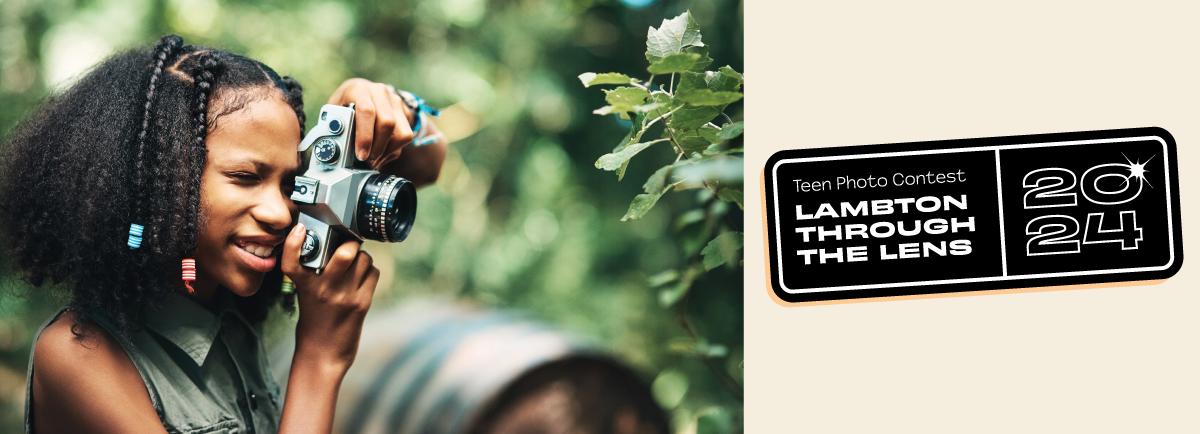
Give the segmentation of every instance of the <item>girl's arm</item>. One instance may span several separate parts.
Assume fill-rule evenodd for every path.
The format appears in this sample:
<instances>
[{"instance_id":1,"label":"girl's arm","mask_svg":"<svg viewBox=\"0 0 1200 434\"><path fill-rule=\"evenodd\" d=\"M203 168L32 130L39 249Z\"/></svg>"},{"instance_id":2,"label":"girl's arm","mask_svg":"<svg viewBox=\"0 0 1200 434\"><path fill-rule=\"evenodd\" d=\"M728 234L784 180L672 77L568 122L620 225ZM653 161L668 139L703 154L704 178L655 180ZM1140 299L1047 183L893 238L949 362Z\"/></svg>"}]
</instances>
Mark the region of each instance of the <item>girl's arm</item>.
<instances>
[{"instance_id":1,"label":"girl's arm","mask_svg":"<svg viewBox=\"0 0 1200 434\"><path fill-rule=\"evenodd\" d=\"M336 398L342 379L356 356L363 323L379 277L380 270L373 266L370 255L359 250L360 244L352 241L344 243L335 251L321 275L299 266L299 256L305 233L304 225L298 224L285 240L281 268L295 282L299 311L299 317L296 328L296 345L279 433L329 433L332 429Z\"/></svg>"},{"instance_id":2,"label":"girl's arm","mask_svg":"<svg viewBox=\"0 0 1200 434\"><path fill-rule=\"evenodd\" d=\"M102 328L89 323L82 326L83 337L76 337L70 329L76 321L77 313L70 310L41 332L34 349L32 384L32 419L34 430L40 434L89 432L87 433L166 433L152 404L143 380L123 348Z\"/></svg>"}]
</instances>

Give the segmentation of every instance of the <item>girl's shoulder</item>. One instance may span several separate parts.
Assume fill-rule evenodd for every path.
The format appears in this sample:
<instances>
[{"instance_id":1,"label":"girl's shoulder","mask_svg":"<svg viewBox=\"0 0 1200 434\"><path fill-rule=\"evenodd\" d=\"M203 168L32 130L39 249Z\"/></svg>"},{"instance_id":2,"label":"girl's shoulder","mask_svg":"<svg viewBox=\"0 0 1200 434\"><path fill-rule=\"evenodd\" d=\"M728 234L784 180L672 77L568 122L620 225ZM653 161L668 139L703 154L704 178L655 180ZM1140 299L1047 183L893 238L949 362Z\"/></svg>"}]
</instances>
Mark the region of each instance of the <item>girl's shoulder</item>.
<instances>
[{"instance_id":1,"label":"girl's shoulder","mask_svg":"<svg viewBox=\"0 0 1200 434\"><path fill-rule=\"evenodd\" d=\"M91 321L76 325L79 313L68 310L41 331L34 345L30 375L31 409L30 420L39 433L56 432L143 432L163 429L142 378L137 369L121 345L107 330Z\"/></svg>"}]
</instances>

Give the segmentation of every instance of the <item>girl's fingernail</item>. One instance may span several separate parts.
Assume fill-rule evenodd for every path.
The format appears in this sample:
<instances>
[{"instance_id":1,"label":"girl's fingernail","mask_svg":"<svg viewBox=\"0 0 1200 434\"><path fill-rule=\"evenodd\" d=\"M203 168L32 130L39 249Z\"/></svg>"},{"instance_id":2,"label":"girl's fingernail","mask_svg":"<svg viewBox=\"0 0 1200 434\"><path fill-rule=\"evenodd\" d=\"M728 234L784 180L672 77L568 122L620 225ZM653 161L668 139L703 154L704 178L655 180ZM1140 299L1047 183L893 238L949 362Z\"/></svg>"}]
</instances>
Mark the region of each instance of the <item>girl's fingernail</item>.
<instances>
[{"instance_id":1,"label":"girl's fingernail","mask_svg":"<svg viewBox=\"0 0 1200 434\"><path fill-rule=\"evenodd\" d=\"M292 232L295 234L303 233L304 229L304 228L303 224L297 224L294 228Z\"/></svg>"}]
</instances>

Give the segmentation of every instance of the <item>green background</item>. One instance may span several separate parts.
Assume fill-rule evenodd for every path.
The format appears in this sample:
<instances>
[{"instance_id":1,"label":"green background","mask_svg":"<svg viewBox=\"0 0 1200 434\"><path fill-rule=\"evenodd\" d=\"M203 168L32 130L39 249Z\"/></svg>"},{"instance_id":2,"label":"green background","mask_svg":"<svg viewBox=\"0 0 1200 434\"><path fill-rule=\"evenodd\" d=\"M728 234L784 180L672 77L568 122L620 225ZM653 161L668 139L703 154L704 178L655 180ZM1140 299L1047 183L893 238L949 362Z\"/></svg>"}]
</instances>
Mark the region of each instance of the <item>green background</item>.
<instances>
[{"instance_id":1,"label":"green background","mask_svg":"<svg viewBox=\"0 0 1200 434\"><path fill-rule=\"evenodd\" d=\"M741 431L742 404L701 361L687 354L691 339L677 322L676 308L662 308L646 277L688 265L685 253L709 241L690 239L674 219L704 200L705 189L667 194L643 220L619 222L645 178L675 157L667 147L651 148L631 162L624 182L592 165L596 158L610 151L629 128L614 116L595 116L590 111L604 105L602 91L583 88L576 76L584 72L619 72L645 79L645 30L690 9L716 62L743 72L742 2L730 0L658 1L638 9L617 1L463 0L369 1L365 2L162 0L0 0L0 138L50 94L114 51L151 44L165 33L179 33L187 43L214 46L253 57L302 82L310 120L331 92L346 78L363 77L415 92L446 113L438 123L454 141L439 182L420 191L417 223L408 240L395 245L367 244L384 271L373 310L414 298L467 300L482 305L518 309L562 329L591 338L654 385L655 396L670 413L675 431ZM0 273L5 291L0 298L0 432L19 432L25 397L25 374L34 332L66 299L51 288L26 288L6 265ZM714 364L741 383L743 331L742 268L718 267L697 281L686 304L690 321L701 336L728 349ZM724 224L741 230L742 214L734 207ZM275 336L290 320L278 314L270 325ZM740 101L725 112L742 121Z\"/></svg>"}]
</instances>

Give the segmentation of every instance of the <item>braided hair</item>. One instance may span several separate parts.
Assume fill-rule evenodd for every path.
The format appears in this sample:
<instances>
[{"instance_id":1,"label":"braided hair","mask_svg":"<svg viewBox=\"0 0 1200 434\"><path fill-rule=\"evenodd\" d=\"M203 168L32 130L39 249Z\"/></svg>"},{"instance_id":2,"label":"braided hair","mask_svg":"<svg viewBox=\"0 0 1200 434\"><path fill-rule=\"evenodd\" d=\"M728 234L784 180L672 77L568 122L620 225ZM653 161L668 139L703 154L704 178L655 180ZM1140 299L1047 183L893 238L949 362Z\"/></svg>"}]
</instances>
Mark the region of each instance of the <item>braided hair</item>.
<instances>
[{"instance_id":1,"label":"braided hair","mask_svg":"<svg viewBox=\"0 0 1200 434\"><path fill-rule=\"evenodd\" d=\"M134 50L113 56L93 68L62 94L54 96L10 133L0 156L0 231L8 239L7 257L33 287L41 287L48 280L70 292L69 308L78 311L81 323L102 314L126 336L142 324L148 311L161 308L180 276L180 259L194 256L202 222L200 187L207 158L206 137L221 118L263 98L282 97L294 110L303 132L305 120L301 86L291 77L280 77L269 66L245 57L200 46L186 45L178 35L166 35L151 48ZM263 321L270 307L280 300L281 271L276 266L253 297L234 297L238 307L250 321ZM145 226L141 247L133 251L124 245L131 222ZM284 299L285 310L291 310L295 300Z\"/></svg>"}]
</instances>

